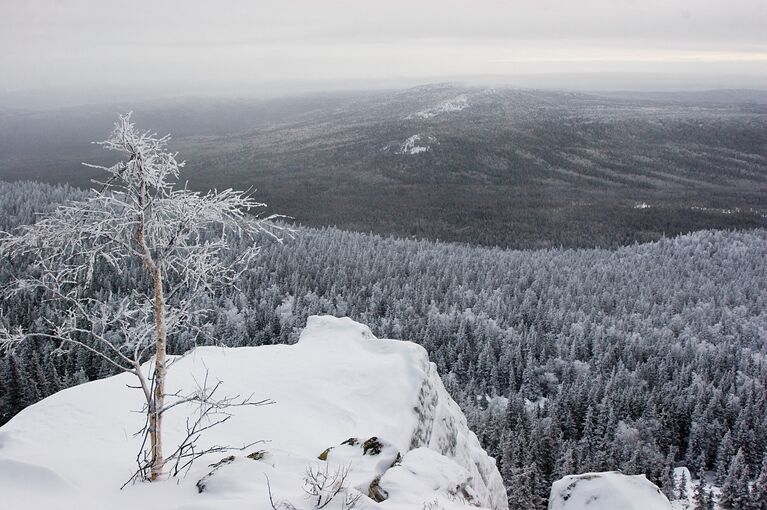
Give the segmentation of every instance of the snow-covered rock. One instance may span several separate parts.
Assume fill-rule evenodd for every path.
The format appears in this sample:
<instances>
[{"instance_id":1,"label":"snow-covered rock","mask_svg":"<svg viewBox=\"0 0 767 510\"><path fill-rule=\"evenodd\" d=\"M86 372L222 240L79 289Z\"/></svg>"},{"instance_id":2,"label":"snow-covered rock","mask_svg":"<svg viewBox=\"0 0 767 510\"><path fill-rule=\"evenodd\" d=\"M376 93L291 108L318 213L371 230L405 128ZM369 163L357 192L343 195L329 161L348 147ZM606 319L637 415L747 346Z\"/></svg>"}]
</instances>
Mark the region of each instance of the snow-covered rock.
<instances>
[{"instance_id":1,"label":"snow-covered rock","mask_svg":"<svg viewBox=\"0 0 767 510\"><path fill-rule=\"evenodd\" d=\"M643 475L625 475L619 472L598 472L567 476L553 483L550 495L549 510L671 510L671 504L658 487L651 482Z\"/></svg>"},{"instance_id":2,"label":"snow-covered rock","mask_svg":"<svg viewBox=\"0 0 767 510\"><path fill-rule=\"evenodd\" d=\"M275 405L236 408L231 419L204 434L201 445L224 444L238 446L257 440L268 441L243 450L200 458L181 482L141 483L119 488L133 473L140 440L132 435L142 426L141 397L129 373L64 390L26 409L0 429L0 486L4 507L33 509L183 509L258 510L270 508L267 477L275 503L288 502L301 510L315 507L304 491L306 474L348 470L345 491L325 508L340 510L343 497L361 497L356 508L402 510L437 508L451 510L471 506L499 510L507 510L505 491L495 463L482 449L457 404L450 398L423 348L410 342L376 339L366 326L342 318L311 317L297 344L238 348L203 347L175 361L167 380L169 392L191 390L203 377L222 381L220 393L274 399ZM165 416L165 444L168 451L184 437L186 416L194 410L180 404Z\"/></svg>"}]
</instances>

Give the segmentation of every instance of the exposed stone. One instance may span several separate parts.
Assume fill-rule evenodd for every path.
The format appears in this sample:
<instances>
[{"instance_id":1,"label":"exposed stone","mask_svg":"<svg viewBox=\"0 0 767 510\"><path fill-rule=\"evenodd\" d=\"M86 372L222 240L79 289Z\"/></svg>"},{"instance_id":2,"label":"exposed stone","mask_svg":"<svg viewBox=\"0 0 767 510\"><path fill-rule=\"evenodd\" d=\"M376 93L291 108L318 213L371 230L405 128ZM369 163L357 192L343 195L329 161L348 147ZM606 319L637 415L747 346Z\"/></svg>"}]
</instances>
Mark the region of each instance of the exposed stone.
<instances>
[{"instance_id":1,"label":"exposed stone","mask_svg":"<svg viewBox=\"0 0 767 510\"><path fill-rule=\"evenodd\" d=\"M329 453L332 449L334 447L329 447L321 453L318 457L319 460L326 461Z\"/></svg>"},{"instance_id":2,"label":"exposed stone","mask_svg":"<svg viewBox=\"0 0 767 510\"><path fill-rule=\"evenodd\" d=\"M235 456L233 455L224 458L220 461L209 465L212 469L209 473L200 479L196 484L199 493L206 491L207 482L211 476L213 476L215 472L223 466L231 463L235 460Z\"/></svg>"},{"instance_id":3,"label":"exposed stone","mask_svg":"<svg viewBox=\"0 0 767 510\"><path fill-rule=\"evenodd\" d=\"M268 453L264 450L259 450L257 451L252 453L248 455L247 454L247 458L258 461L258 460L262 460L266 455Z\"/></svg>"},{"instance_id":4,"label":"exposed stone","mask_svg":"<svg viewBox=\"0 0 767 510\"><path fill-rule=\"evenodd\" d=\"M380 480L380 476L374 479L371 483L369 487L368 493L368 497L372 499L376 502L382 502L388 498L388 494L379 484Z\"/></svg>"},{"instance_id":5,"label":"exposed stone","mask_svg":"<svg viewBox=\"0 0 767 510\"><path fill-rule=\"evenodd\" d=\"M363 443L363 455L379 455L384 445L378 440L376 436L370 438Z\"/></svg>"}]
</instances>

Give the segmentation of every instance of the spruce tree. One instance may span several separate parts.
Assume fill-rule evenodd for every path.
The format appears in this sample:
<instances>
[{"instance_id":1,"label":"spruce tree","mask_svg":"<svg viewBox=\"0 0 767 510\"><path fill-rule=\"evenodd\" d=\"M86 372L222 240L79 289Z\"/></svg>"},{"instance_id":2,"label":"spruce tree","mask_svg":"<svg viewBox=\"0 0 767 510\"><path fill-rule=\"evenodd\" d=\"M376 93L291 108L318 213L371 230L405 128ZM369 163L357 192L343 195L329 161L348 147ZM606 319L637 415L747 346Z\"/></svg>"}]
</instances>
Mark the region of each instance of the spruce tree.
<instances>
[{"instance_id":1,"label":"spruce tree","mask_svg":"<svg viewBox=\"0 0 767 510\"><path fill-rule=\"evenodd\" d=\"M698 473L699 483L694 487L693 498L694 510L706 510L707 506L707 494L705 478L705 472L703 468L701 468Z\"/></svg>"},{"instance_id":2,"label":"spruce tree","mask_svg":"<svg viewBox=\"0 0 767 510\"><path fill-rule=\"evenodd\" d=\"M754 483L752 487L750 504L751 506L749 510L767 510L767 453L765 453L761 466L760 474Z\"/></svg>"},{"instance_id":3,"label":"spruce tree","mask_svg":"<svg viewBox=\"0 0 767 510\"><path fill-rule=\"evenodd\" d=\"M673 472L674 470L674 456L675 452L673 449L668 454L665 460L660 476L660 480L661 489L670 501L675 498L676 486Z\"/></svg>"},{"instance_id":4,"label":"spruce tree","mask_svg":"<svg viewBox=\"0 0 767 510\"><path fill-rule=\"evenodd\" d=\"M725 509L742 510L746 510L750 500L749 479L749 472L748 467L745 461L745 457L742 447L733 458L723 485L719 505Z\"/></svg>"},{"instance_id":5,"label":"spruce tree","mask_svg":"<svg viewBox=\"0 0 767 510\"><path fill-rule=\"evenodd\" d=\"M728 472L731 461L736 452L735 451L731 433L729 429L724 436L717 450L716 467L716 482L719 486L723 484Z\"/></svg>"},{"instance_id":6,"label":"spruce tree","mask_svg":"<svg viewBox=\"0 0 767 510\"><path fill-rule=\"evenodd\" d=\"M707 510L715 510L716 508L716 502L714 494L712 489L711 489L706 492L705 508Z\"/></svg>"},{"instance_id":7,"label":"spruce tree","mask_svg":"<svg viewBox=\"0 0 767 510\"><path fill-rule=\"evenodd\" d=\"M681 500L688 500L688 481L684 470L680 470L680 473L676 485L676 499Z\"/></svg>"},{"instance_id":8,"label":"spruce tree","mask_svg":"<svg viewBox=\"0 0 767 510\"><path fill-rule=\"evenodd\" d=\"M523 468L514 469L506 483L508 496L509 507L521 510L539 510L536 504L533 484L528 470Z\"/></svg>"}]
</instances>

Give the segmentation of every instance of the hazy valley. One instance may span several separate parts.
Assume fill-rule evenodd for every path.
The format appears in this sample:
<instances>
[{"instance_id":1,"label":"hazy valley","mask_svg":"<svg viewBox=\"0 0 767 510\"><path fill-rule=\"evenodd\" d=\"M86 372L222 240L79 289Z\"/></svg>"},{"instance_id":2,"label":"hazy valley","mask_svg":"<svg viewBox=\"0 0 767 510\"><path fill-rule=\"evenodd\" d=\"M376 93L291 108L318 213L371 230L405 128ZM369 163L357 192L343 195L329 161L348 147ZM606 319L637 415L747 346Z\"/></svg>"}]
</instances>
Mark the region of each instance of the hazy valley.
<instances>
[{"instance_id":1,"label":"hazy valley","mask_svg":"<svg viewBox=\"0 0 767 510\"><path fill-rule=\"evenodd\" d=\"M714 91L706 93L618 93L590 94L514 89L471 88L442 84L388 92L337 93L268 100L221 100L189 99L47 111L5 110L0 120L0 180L31 179L85 186L98 174L79 163L103 160L103 152L88 142L99 139L111 124L116 111L134 110L137 121L161 133L173 132L173 146L189 163L185 178L194 189L256 187L271 211L288 214L306 226L334 225L344 229L517 248L618 246L706 228L751 228L765 225L767 181L767 95L756 91Z\"/></svg>"}]
</instances>

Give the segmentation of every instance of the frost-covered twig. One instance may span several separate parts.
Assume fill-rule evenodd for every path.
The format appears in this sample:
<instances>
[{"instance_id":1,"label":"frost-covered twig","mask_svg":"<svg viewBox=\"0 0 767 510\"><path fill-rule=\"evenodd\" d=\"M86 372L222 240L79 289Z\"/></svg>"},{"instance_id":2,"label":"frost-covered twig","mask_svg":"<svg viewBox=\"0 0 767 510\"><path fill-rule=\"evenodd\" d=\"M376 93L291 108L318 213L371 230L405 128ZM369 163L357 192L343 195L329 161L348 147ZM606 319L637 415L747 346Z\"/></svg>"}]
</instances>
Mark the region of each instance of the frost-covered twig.
<instances>
[{"instance_id":1,"label":"frost-covered twig","mask_svg":"<svg viewBox=\"0 0 767 510\"><path fill-rule=\"evenodd\" d=\"M297 510L295 506L291 503L286 501L275 502L272 492L271 487L270 481L267 475L264 473L266 480L268 497L272 510Z\"/></svg>"},{"instance_id":2,"label":"frost-covered twig","mask_svg":"<svg viewBox=\"0 0 767 510\"><path fill-rule=\"evenodd\" d=\"M314 504L316 509L321 509L325 507L337 496L346 489L345 485L349 472L349 466L339 465L335 470L331 470L328 464L324 462L323 466L311 465L307 467L304 478L303 485L304 492L311 498L315 500Z\"/></svg>"},{"instance_id":3,"label":"frost-covered twig","mask_svg":"<svg viewBox=\"0 0 767 510\"><path fill-rule=\"evenodd\" d=\"M166 465L170 466L170 476L177 476L186 474L196 460L203 456L211 454L245 450L264 441L256 441L239 446L223 445L213 445L203 448L197 444L204 432L229 420L233 416L230 412L232 408L251 406L257 407L275 403L270 399L255 400L252 395L244 399L237 395L228 395L220 397L216 395L223 382L219 381L209 384L209 373L207 369L203 381L199 383L194 391L186 395L182 395L178 392L165 395L166 398L174 398L173 402L169 403L158 411L162 414L181 405L196 405L195 411L186 418L186 435L176 449L165 458ZM137 457L138 468L124 486L142 477L148 468L147 462L148 456L144 453ZM144 426L137 434L142 436L142 449L145 449L150 434L149 425L147 421Z\"/></svg>"},{"instance_id":4,"label":"frost-covered twig","mask_svg":"<svg viewBox=\"0 0 767 510\"><path fill-rule=\"evenodd\" d=\"M259 248L258 240L262 234L282 242L282 235L292 236L290 228L273 222L281 216L254 214L266 205L255 200L251 191L224 190L201 193L175 186L184 162L177 159L177 154L166 150L170 137L136 129L129 114L120 116L107 140L97 144L124 157L112 166L86 164L107 174L84 200L66 203L31 225L23 226L13 233L0 233L0 256L25 263L24 277L15 277L10 287L1 290L4 295L31 293L48 303L58 303L66 320L56 324L44 321L33 330L0 326L0 352L10 351L28 339L43 338L59 343L59 354L75 346L88 351L116 369L136 375L145 398L146 428L150 467L148 473L143 469L144 447L139 454L139 477L157 480L168 463L162 444L162 415L170 408L166 405L165 377L170 361L166 356L168 337L187 331L199 336L202 331L197 323L210 311L200 305L205 297L234 284L252 265ZM140 264L145 270L144 278L130 283L132 291L126 296L113 296L109 288L102 288L103 275L115 276ZM239 240L250 244L233 262L227 259L234 243ZM177 451L170 457L189 459ZM262 404L245 400L240 405ZM141 368L151 359L148 372ZM218 402L231 407L233 400ZM193 423L191 430L202 429Z\"/></svg>"}]
</instances>

